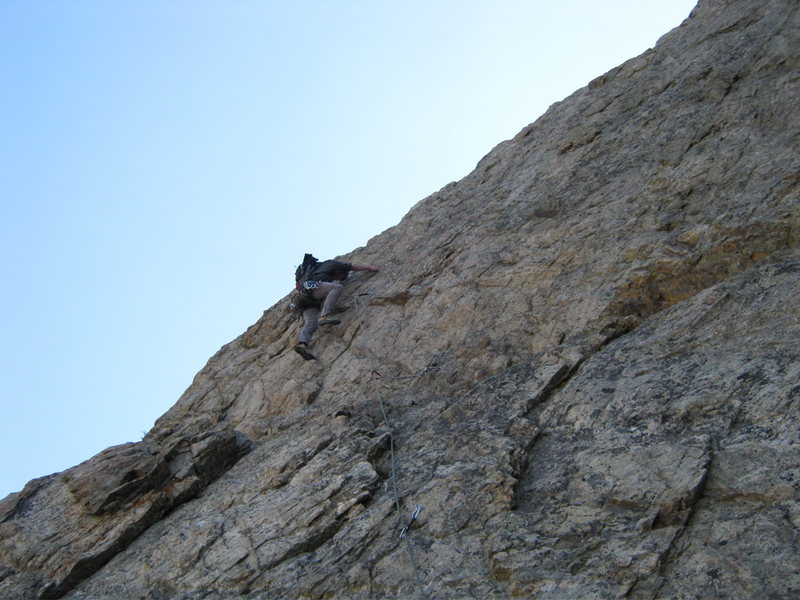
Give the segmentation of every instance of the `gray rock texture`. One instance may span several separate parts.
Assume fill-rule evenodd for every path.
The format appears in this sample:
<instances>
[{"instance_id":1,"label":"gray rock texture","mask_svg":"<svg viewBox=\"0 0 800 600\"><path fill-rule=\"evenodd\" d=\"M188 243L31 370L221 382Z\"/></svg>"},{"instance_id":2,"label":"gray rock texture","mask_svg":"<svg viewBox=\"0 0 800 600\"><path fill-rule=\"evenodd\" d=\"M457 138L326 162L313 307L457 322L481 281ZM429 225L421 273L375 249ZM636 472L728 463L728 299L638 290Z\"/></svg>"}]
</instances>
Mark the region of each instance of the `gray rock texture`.
<instances>
[{"instance_id":1,"label":"gray rock texture","mask_svg":"<svg viewBox=\"0 0 800 600\"><path fill-rule=\"evenodd\" d=\"M379 274L355 274L342 297L341 325L318 331L313 348L320 360L304 362L292 350L299 328L283 300L210 360L181 398L140 442L111 448L66 472L35 480L0 503L0 596L17 598L478 599L533 598L795 598L800 596L800 279L800 3L796 0L702 0L686 21L647 52L591 82L487 155L472 173L418 203L401 222L343 258L381 267Z\"/></svg>"}]
</instances>

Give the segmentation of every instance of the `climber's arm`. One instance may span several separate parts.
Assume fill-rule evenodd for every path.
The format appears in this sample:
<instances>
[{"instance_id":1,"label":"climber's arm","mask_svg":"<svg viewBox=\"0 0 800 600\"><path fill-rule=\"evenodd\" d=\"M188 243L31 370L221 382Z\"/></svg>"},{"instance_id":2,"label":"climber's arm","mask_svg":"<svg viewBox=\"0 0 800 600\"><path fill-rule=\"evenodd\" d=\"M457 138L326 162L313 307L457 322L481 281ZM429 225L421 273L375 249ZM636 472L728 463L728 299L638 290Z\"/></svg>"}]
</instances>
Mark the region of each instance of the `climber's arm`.
<instances>
[{"instance_id":1,"label":"climber's arm","mask_svg":"<svg viewBox=\"0 0 800 600\"><path fill-rule=\"evenodd\" d=\"M379 270L378 268L370 266L368 266L352 264L350 268L354 271L359 271L378 272Z\"/></svg>"}]
</instances>

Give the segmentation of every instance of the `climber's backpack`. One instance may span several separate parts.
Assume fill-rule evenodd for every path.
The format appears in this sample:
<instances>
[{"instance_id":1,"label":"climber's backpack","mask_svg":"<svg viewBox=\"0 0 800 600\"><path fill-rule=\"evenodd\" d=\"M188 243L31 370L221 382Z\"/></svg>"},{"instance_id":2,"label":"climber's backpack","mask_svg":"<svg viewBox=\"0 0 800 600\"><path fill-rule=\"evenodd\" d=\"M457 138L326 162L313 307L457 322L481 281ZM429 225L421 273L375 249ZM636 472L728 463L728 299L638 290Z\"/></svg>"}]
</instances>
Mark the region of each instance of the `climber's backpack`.
<instances>
[{"instance_id":1,"label":"climber's backpack","mask_svg":"<svg viewBox=\"0 0 800 600\"><path fill-rule=\"evenodd\" d=\"M295 274L296 287L299 287L309 276L319 261L311 254L305 253L302 264L297 267Z\"/></svg>"},{"instance_id":2,"label":"climber's backpack","mask_svg":"<svg viewBox=\"0 0 800 600\"><path fill-rule=\"evenodd\" d=\"M320 302L314 299L303 286L303 282L307 281L319 261L312 254L305 253L302 264L297 267L295 272L296 288L292 296L290 303L290 307L296 318L300 317L304 309L313 306L320 304Z\"/></svg>"}]
</instances>

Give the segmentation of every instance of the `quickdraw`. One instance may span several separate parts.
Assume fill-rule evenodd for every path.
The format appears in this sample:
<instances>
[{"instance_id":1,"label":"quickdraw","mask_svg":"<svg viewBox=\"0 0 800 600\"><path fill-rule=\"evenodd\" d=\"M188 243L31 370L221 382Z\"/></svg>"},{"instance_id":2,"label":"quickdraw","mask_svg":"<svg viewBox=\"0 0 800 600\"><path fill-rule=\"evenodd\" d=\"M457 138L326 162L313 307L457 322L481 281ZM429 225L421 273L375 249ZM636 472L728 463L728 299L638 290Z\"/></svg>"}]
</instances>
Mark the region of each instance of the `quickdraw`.
<instances>
[{"instance_id":1,"label":"quickdraw","mask_svg":"<svg viewBox=\"0 0 800 600\"><path fill-rule=\"evenodd\" d=\"M400 539L405 538L410 528L419 516L424 507L421 505L417 505L414 510L408 523L401 531L400 535Z\"/></svg>"}]
</instances>

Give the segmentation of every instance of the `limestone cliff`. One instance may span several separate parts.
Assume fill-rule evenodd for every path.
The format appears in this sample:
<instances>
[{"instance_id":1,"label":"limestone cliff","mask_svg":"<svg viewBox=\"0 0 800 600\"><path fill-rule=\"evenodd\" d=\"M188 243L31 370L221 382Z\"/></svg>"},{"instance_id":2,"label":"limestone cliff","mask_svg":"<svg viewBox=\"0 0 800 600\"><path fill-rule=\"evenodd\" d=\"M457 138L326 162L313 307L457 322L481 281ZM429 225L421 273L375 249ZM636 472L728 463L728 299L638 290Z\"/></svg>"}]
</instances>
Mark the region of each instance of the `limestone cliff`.
<instances>
[{"instance_id":1,"label":"limestone cliff","mask_svg":"<svg viewBox=\"0 0 800 600\"><path fill-rule=\"evenodd\" d=\"M114 447L63 473L33 481L0 503L0 598L497 598L787 598L800 596L800 359L800 254L798 250L800 150L800 2L792 0L702 0L687 20L649 51L591 82L487 155L472 173L417 204L401 222L344 258L382 267L380 274L353 276L342 300L341 325L316 334L317 362L303 362L291 349L299 329L282 300L215 356L142 442Z\"/></svg>"}]
</instances>

